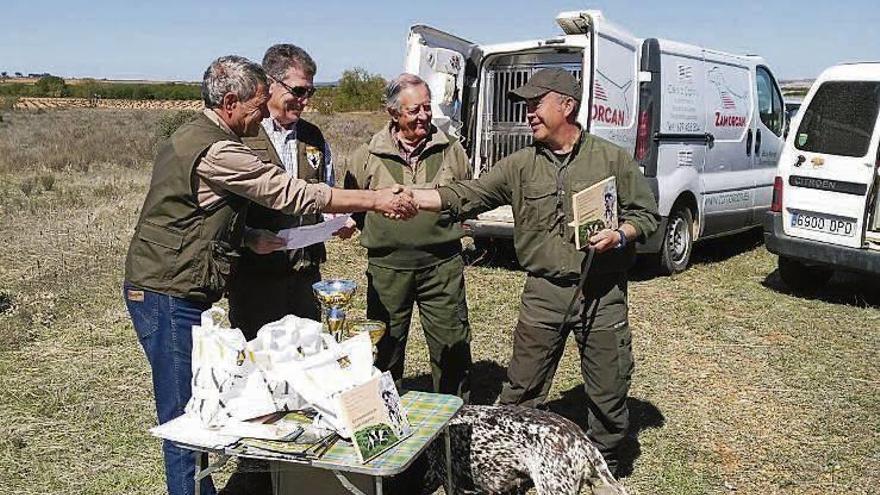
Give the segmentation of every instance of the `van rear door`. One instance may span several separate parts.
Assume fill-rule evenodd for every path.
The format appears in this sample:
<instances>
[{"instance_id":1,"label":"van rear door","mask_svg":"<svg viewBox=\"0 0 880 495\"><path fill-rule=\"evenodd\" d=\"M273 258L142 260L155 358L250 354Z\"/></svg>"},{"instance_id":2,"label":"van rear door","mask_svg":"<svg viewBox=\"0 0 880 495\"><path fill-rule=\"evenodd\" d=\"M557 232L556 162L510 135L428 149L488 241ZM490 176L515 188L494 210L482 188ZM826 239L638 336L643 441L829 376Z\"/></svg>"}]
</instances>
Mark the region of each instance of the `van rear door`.
<instances>
[{"instance_id":1,"label":"van rear door","mask_svg":"<svg viewBox=\"0 0 880 495\"><path fill-rule=\"evenodd\" d=\"M477 70L482 55L480 47L474 43L426 25L415 25L410 29L405 60L405 71L422 77L428 84L431 90L432 98L433 122L440 128L462 139L465 144L472 142L467 132L473 132L473 127L465 124L473 115L471 92L476 89ZM469 153L473 151L471 146L465 146Z\"/></svg>"},{"instance_id":2,"label":"van rear door","mask_svg":"<svg viewBox=\"0 0 880 495\"><path fill-rule=\"evenodd\" d=\"M784 181L783 206L784 231L787 235L858 248L862 247L870 193L877 171L876 159L880 130L876 124L880 107L880 81L848 80L829 80L822 83L814 92L803 112L798 128L788 139L783 159L793 159L793 163L780 163L780 175Z\"/></svg>"}]
</instances>

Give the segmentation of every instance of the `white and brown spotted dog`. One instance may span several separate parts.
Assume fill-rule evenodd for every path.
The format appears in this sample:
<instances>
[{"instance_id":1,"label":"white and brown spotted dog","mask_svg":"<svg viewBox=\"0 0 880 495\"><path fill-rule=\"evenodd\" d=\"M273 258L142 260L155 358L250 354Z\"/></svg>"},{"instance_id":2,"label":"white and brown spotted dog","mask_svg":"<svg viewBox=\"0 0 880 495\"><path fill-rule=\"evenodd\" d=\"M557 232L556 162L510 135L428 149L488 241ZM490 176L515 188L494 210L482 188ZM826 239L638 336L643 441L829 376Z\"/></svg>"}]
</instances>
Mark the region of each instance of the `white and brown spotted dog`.
<instances>
[{"instance_id":1,"label":"white and brown spotted dog","mask_svg":"<svg viewBox=\"0 0 880 495\"><path fill-rule=\"evenodd\" d=\"M453 479L456 494L524 494L533 484L538 495L578 495L583 487L589 486L594 494L626 495L626 490L611 474L601 454L578 425L552 412L514 406L465 406L450 423ZM438 441L429 449L427 471L421 493L433 493L446 479L445 457L442 442Z\"/></svg>"}]
</instances>

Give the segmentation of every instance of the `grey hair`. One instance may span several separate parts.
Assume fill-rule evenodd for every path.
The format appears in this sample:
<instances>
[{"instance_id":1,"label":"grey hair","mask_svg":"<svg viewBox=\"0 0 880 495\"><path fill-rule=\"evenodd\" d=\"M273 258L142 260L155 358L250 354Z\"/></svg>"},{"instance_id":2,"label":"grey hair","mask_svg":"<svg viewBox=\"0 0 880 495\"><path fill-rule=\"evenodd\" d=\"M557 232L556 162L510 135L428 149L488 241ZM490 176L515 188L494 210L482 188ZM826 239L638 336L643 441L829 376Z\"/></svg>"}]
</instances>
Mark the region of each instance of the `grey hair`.
<instances>
[{"instance_id":1,"label":"grey hair","mask_svg":"<svg viewBox=\"0 0 880 495\"><path fill-rule=\"evenodd\" d=\"M430 98L431 92L427 82L418 76L410 73L402 73L388 83L385 95L385 103L386 109L400 112L400 103L399 98L402 91L410 87L422 85L426 88Z\"/></svg>"},{"instance_id":2,"label":"grey hair","mask_svg":"<svg viewBox=\"0 0 880 495\"><path fill-rule=\"evenodd\" d=\"M310 55L304 50L296 45L288 44L277 44L270 47L265 53L262 61L262 65L268 76L278 81L283 80L287 72L291 68L295 68L301 71L307 76L314 77L317 69L314 61Z\"/></svg>"},{"instance_id":3,"label":"grey hair","mask_svg":"<svg viewBox=\"0 0 880 495\"><path fill-rule=\"evenodd\" d=\"M210 109L218 108L222 105L224 94L233 93L242 101L247 101L255 96L260 85L268 86L265 72L261 66L241 56L231 55L218 58L209 65L204 74L201 89L202 97L206 107Z\"/></svg>"},{"instance_id":4,"label":"grey hair","mask_svg":"<svg viewBox=\"0 0 880 495\"><path fill-rule=\"evenodd\" d=\"M568 119L572 122L576 122L577 116L579 112L580 108L580 101L577 99L568 95L557 93L556 94L559 104L564 104L569 100L573 102L574 106L573 110Z\"/></svg>"}]
</instances>

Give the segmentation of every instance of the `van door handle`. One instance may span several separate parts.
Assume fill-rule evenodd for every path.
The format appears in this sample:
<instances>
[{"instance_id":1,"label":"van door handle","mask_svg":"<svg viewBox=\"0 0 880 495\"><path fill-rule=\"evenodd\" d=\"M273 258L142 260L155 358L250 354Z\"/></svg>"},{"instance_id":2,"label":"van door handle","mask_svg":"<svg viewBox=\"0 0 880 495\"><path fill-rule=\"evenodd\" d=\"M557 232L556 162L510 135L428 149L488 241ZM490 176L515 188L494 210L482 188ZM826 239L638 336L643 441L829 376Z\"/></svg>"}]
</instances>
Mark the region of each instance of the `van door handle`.
<instances>
[{"instance_id":1,"label":"van door handle","mask_svg":"<svg viewBox=\"0 0 880 495\"><path fill-rule=\"evenodd\" d=\"M760 129L756 130L755 147L755 151L754 149L755 156L760 156L760 152L762 140L762 134L760 130Z\"/></svg>"},{"instance_id":2,"label":"van door handle","mask_svg":"<svg viewBox=\"0 0 880 495\"><path fill-rule=\"evenodd\" d=\"M746 152L747 156L751 156L753 139L753 133L751 129L749 129L747 134L746 147Z\"/></svg>"}]
</instances>

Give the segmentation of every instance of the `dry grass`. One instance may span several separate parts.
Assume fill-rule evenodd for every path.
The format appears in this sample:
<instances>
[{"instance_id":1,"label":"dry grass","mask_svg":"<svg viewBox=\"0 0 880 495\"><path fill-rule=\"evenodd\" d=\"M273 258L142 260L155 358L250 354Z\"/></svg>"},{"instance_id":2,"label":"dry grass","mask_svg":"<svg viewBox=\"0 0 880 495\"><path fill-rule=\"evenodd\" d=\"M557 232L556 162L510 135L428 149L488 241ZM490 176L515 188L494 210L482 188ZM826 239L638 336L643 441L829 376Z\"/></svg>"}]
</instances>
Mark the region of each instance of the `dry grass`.
<instances>
[{"instance_id":1,"label":"dry grass","mask_svg":"<svg viewBox=\"0 0 880 495\"><path fill-rule=\"evenodd\" d=\"M880 482L880 408L878 362L880 343L880 287L876 281L837 275L828 288L810 299L783 291L775 271L775 259L748 235L699 247L695 267L677 278L655 278L636 270L630 299L637 367L632 394L640 449L632 449L636 467L626 483L634 494L742 493L831 494L875 493ZM155 420L148 365L136 340L119 294L122 258L148 179L147 159L154 145L151 133L161 115L149 112L126 114L96 109L43 113L5 113L0 128L0 396L0 465L2 493L157 493L164 490L159 443L145 432ZM524 274L500 268L472 267L467 272L477 371L474 399L486 403L497 395L509 351ZM583 397L574 344L570 342L552 389L552 407L583 424ZM384 121L381 115L317 117L340 159ZM325 276L347 276L364 283L365 253L355 243L331 242ZM424 339L415 324L406 373L410 384L424 384L429 370ZM363 292L356 299L355 313L363 314Z\"/></svg>"}]
</instances>

